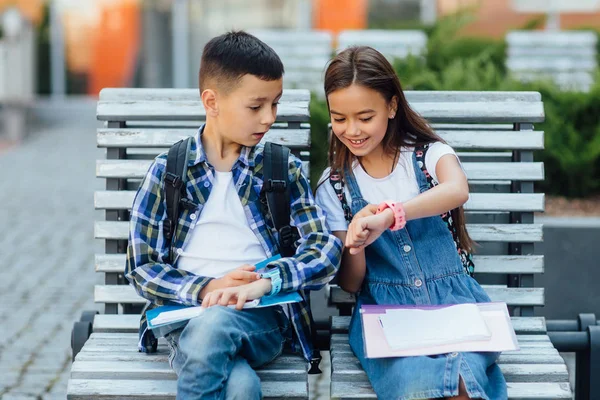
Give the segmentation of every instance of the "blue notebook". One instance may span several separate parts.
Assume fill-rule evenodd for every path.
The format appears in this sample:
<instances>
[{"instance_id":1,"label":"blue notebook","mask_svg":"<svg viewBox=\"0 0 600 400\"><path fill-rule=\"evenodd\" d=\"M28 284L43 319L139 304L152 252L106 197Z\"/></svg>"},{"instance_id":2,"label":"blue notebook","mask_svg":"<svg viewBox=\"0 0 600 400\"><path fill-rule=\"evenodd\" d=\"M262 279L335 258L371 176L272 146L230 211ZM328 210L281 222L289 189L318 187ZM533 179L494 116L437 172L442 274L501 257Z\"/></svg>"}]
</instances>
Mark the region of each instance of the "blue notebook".
<instances>
[{"instance_id":1,"label":"blue notebook","mask_svg":"<svg viewBox=\"0 0 600 400\"><path fill-rule=\"evenodd\" d=\"M170 306L161 306L148 311L146 313L148 324L148 328L152 330L156 336L163 336L169 332L184 326L189 319L199 316L204 312L205 308L198 306L168 305ZM264 296L259 299L246 302L243 309L254 308L259 308L298 302L302 301L301 295L296 291L291 293L282 293L272 296ZM278 255L256 264L257 270L265 267L271 262L281 257Z\"/></svg>"}]
</instances>

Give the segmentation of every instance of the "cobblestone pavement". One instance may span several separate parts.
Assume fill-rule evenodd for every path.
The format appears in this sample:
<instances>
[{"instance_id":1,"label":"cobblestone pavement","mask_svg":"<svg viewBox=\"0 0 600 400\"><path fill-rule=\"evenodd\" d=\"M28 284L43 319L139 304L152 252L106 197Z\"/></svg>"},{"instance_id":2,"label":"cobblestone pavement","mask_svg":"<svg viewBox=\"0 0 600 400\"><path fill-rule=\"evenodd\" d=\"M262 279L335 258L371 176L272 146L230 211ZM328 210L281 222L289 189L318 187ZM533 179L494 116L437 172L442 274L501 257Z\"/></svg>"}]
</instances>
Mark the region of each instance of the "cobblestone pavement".
<instances>
[{"instance_id":1,"label":"cobblestone pavement","mask_svg":"<svg viewBox=\"0 0 600 400\"><path fill-rule=\"evenodd\" d=\"M73 324L83 309L95 309L92 299L94 281L93 258L95 242L93 238L93 191L102 184L94 178L95 160L98 151L95 147L95 103L86 99L77 99L61 105L45 102L36 105L30 127L30 134L21 145L3 151L0 155L0 233L0 267L2 271L0 283L0 395L2 399L65 399L71 355L70 346L70 332Z\"/></svg>"}]
</instances>

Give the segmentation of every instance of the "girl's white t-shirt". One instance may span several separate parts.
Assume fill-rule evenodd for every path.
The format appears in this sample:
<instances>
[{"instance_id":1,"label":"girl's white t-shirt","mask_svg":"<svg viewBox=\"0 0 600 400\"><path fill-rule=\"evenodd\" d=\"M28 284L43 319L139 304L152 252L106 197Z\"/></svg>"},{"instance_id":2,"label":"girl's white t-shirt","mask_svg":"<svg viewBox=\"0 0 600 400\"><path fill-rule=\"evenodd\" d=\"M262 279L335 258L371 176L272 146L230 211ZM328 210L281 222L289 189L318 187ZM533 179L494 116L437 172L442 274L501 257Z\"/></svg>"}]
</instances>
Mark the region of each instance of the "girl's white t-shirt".
<instances>
[{"instance_id":1,"label":"girl's white t-shirt","mask_svg":"<svg viewBox=\"0 0 600 400\"><path fill-rule=\"evenodd\" d=\"M383 178L374 178L367 174L359 163L355 162L353 166L353 172L364 199L371 204L378 204L387 200L405 202L419 195L419 189L413 163L414 148L402 148L397 165L391 174ZM316 192L316 201L324 210L331 231L346 231L348 227L341 204L333 188L328 180L330 168L326 168L319 180L320 184ZM436 142L429 146L425 156L425 166L435 182L438 182L436 171L437 164L441 157L448 154L456 155L455 151L448 145L440 142ZM344 188L348 205L351 205L350 195L347 184Z\"/></svg>"}]
</instances>

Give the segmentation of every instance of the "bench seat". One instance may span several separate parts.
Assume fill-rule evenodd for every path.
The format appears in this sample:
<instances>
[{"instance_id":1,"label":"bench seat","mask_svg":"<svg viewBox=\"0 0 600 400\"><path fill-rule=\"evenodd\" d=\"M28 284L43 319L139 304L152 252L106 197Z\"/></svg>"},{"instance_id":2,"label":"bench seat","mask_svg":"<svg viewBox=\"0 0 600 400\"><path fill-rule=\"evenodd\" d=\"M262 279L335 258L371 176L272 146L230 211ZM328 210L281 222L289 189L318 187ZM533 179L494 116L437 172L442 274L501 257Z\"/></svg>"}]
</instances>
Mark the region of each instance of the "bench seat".
<instances>
[{"instance_id":1,"label":"bench seat","mask_svg":"<svg viewBox=\"0 0 600 400\"><path fill-rule=\"evenodd\" d=\"M513 317L512 320L521 350L501 353L498 363L506 379L508 386L509 399L570 399L571 395L566 365L546 334L544 318L538 317ZM371 399L376 398L365 373L362 369L358 360L353 353L348 342L348 328L351 317L341 317L333 316L332 320L331 353L332 374L331 395L332 399Z\"/></svg>"},{"instance_id":2,"label":"bench seat","mask_svg":"<svg viewBox=\"0 0 600 400\"><path fill-rule=\"evenodd\" d=\"M129 325L129 332L120 332L106 333L94 331L83 348L78 354L72 366L69 387L70 399L106 399L129 398L142 399L175 398L177 376L168 363L169 347L163 338L159 339L158 352L151 354L137 352L138 333L130 333L139 324L139 316L123 315L112 315L111 317L137 317L135 321L131 318L126 318ZM269 364L256 370L262 382L263 394L266 399L305 399L308 395L308 387L306 378L307 364L301 355L284 354ZM105 315L100 317L110 317Z\"/></svg>"}]
</instances>

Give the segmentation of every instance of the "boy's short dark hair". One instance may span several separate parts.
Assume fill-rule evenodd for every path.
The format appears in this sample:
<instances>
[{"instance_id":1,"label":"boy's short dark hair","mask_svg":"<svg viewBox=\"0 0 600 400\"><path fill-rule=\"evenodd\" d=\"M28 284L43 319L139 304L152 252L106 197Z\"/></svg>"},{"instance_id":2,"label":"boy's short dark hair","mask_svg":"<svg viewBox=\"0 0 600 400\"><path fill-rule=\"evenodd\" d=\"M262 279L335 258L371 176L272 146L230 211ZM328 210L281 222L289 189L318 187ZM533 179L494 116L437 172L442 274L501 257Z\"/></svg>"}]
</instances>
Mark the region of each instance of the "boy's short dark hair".
<instances>
[{"instance_id":1,"label":"boy's short dark hair","mask_svg":"<svg viewBox=\"0 0 600 400\"><path fill-rule=\"evenodd\" d=\"M204 48L199 71L199 86L201 92L206 89L209 82L216 83L220 89L226 92L232 90L242 77L247 74L253 75L263 80L270 81L279 79L283 76L284 70L283 64L278 56L272 48L254 36L243 31L232 31L211 39Z\"/></svg>"}]
</instances>

